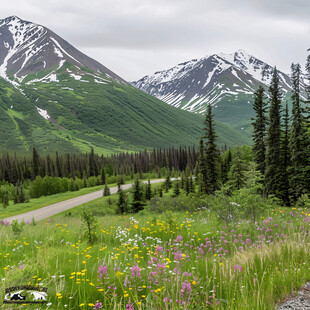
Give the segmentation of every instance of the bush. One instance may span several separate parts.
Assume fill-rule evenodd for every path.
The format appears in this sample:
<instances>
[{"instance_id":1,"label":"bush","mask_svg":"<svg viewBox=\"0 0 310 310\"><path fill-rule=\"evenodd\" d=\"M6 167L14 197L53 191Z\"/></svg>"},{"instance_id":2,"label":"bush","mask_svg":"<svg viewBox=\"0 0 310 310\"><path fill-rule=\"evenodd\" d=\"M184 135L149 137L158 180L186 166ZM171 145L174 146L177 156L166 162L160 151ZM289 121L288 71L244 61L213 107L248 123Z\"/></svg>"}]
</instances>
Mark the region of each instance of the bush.
<instances>
[{"instance_id":1,"label":"bush","mask_svg":"<svg viewBox=\"0 0 310 310\"><path fill-rule=\"evenodd\" d=\"M250 220L254 223L258 221L260 217L264 214L269 213L271 207L275 207L274 202L271 200L266 199L257 194L251 193L251 189L244 188L234 193L231 199L236 203L240 205L239 211L240 211L239 217Z\"/></svg>"},{"instance_id":2,"label":"bush","mask_svg":"<svg viewBox=\"0 0 310 310\"><path fill-rule=\"evenodd\" d=\"M222 221L224 221L227 226L232 223L235 225L239 219L240 209L241 211L240 205L236 202L232 201L231 198L223 193L223 191L217 191L215 195L216 196L211 197L210 202L211 209L215 212Z\"/></svg>"},{"instance_id":3,"label":"bush","mask_svg":"<svg viewBox=\"0 0 310 310\"><path fill-rule=\"evenodd\" d=\"M25 225L25 224L23 220L19 223L18 220L13 220L11 226L11 228L15 237L18 237L22 232Z\"/></svg>"},{"instance_id":4,"label":"bush","mask_svg":"<svg viewBox=\"0 0 310 310\"><path fill-rule=\"evenodd\" d=\"M302 197L299 197L296 203L296 207L309 208L310 208L310 199L307 194L303 194L303 195L300 196Z\"/></svg>"},{"instance_id":5,"label":"bush","mask_svg":"<svg viewBox=\"0 0 310 310\"><path fill-rule=\"evenodd\" d=\"M96 236L96 231L97 219L93 214L90 209L84 209L83 207L81 218L83 222L83 226L84 234L87 238L89 243L91 243L95 240Z\"/></svg>"}]
</instances>

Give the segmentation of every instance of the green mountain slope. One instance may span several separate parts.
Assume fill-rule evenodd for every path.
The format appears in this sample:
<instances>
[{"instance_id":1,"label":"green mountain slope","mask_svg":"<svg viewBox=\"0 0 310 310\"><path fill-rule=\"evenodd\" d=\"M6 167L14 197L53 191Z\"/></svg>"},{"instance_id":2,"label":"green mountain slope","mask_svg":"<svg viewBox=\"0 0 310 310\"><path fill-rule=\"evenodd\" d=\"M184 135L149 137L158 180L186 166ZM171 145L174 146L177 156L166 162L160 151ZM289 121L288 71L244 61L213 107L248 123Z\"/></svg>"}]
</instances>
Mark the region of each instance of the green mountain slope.
<instances>
[{"instance_id":1,"label":"green mountain slope","mask_svg":"<svg viewBox=\"0 0 310 310\"><path fill-rule=\"evenodd\" d=\"M35 82L38 77L46 75L42 73L27 77L20 87L22 93L5 80L0 79L0 102L1 150L29 152L34 145L42 152L74 152L87 151L92 146L99 153L109 153L123 151L133 151L145 148L165 148L170 146L189 145L197 145L202 132L203 122L203 116L184 111L170 106L151 96L125 83L120 83L103 75L98 75L86 70L78 72L67 62L63 67L57 70L57 81L49 81L43 80ZM217 122L218 145L226 144L230 146L238 144L250 143L249 136L222 123ZM38 113L43 109L48 116L47 120ZM75 76L82 77L78 79L72 77L74 71Z\"/></svg>"}]
</instances>

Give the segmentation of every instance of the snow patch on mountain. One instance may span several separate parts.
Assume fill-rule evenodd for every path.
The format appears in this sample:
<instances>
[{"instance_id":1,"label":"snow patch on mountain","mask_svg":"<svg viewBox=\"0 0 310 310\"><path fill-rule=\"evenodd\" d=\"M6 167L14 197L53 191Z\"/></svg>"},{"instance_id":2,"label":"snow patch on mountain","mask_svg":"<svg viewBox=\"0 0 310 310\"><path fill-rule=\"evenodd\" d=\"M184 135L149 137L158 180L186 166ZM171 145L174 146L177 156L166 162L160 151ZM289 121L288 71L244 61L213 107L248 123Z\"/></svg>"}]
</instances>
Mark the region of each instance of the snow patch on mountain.
<instances>
[{"instance_id":1,"label":"snow patch on mountain","mask_svg":"<svg viewBox=\"0 0 310 310\"><path fill-rule=\"evenodd\" d=\"M38 107L36 107L38 112L44 119L49 120L50 118L50 117L47 111Z\"/></svg>"}]
</instances>

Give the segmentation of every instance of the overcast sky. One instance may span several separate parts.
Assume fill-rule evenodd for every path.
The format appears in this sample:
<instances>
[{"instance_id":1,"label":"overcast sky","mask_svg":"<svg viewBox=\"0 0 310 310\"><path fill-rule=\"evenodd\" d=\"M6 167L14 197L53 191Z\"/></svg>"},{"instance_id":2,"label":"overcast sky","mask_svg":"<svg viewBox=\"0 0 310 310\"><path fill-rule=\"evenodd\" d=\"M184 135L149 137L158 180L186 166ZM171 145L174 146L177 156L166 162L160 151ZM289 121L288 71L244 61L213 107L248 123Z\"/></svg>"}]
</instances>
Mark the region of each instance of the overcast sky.
<instances>
[{"instance_id":1,"label":"overcast sky","mask_svg":"<svg viewBox=\"0 0 310 310\"><path fill-rule=\"evenodd\" d=\"M289 72L291 62L299 62L304 65L310 43L310 24L309 20L310 0L146 0L15 0L1 2L1 19L15 14L20 18L44 25L68 41L80 50L98 61L125 79L132 81L159 70L167 69L181 62L221 52L232 53L238 49L242 49L271 65L276 65L281 71Z\"/></svg>"}]
</instances>

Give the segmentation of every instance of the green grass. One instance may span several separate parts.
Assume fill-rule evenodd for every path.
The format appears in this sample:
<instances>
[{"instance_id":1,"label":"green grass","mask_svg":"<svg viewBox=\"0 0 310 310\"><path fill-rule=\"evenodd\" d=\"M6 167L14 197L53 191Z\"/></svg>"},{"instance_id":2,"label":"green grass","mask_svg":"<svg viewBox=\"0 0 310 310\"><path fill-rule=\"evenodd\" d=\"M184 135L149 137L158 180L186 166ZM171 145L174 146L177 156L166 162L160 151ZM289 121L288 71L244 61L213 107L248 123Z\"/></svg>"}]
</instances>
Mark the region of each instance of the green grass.
<instances>
[{"instance_id":1,"label":"green grass","mask_svg":"<svg viewBox=\"0 0 310 310\"><path fill-rule=\"evenodd\" d=\"M0 298L3 299L4 289L11 286L26 284L48 287L48 300L51 309L63 309L66 304L69 309L92 309L97 302L101 302L104 309L124 309L131 304L137 309L152 309L156 306L165 309L275 309L275 305L310 279L310 252L309 225L307 218L308 210L302 209L275 208L264 214L256 225L240 219L236 227L228 227L220 221L215 212L208 208L194 211L193 205L198 202L196 197L182 197L193 210L162 213L151 213L147 211L137 214L113 215L113 206L108 207L108 197L90 203L85 206L91 208L99 220L96 231L97 240L93 243L88 244L80 217L81 208L76 208L71 216L59 215L52 217L50 221L44 220L33 225L26 225L20 236L14 236L10 227L1 225L0 257L0 290ZM102 278L98 278L98 267L107 265L107 273L102 273ZM201 199L199 203L208 206L209 199ZM111 197L115 204L117 196ZM169 199L167 193L163 200ZM35 305L26 308L35 309Z\"/></svg>"}]
</instances>

